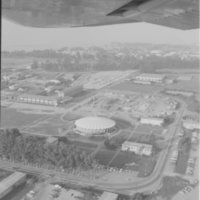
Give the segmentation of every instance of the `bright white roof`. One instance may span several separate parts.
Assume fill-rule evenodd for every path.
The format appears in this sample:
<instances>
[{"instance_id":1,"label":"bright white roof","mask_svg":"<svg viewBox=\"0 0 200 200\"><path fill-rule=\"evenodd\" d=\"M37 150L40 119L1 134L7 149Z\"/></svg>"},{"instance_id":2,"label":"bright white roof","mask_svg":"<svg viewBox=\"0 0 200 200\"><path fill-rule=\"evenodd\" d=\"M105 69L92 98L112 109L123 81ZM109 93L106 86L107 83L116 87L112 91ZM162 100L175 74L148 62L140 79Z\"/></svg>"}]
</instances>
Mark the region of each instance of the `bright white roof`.
<instances>
[{"instance_id":1,"label":"bright white roof","mask_svg":"<svg viewBox=\"0 0 200 200\"><path fill-rule=\"evenodd\" d=\"M100 198L99 200L116 200L118 196L118 194L108 192L104 192Z\"/></svg>"},{"instance_id":2,"label":"bright white roof","mask_svg":"<svg viewBox=\"0 0 200 200\"><path fill-rule=\"evenodd\" d=\"M107 118L94 116L95 117L88 117L82 118L76 121L75 124L77 127L85 129L95 129L93 130L100 129L106 129L114 127L116 125L115 121L112 120Z\"/></svg>"},{"instance_id":3,"label":"bright white roof","mask_svg":"<svg viewBox=\"0 0 200 200\"><path fill-rule=\"evenodd\" d=\"M0 194L2 194L3 193L15 184L26 176L26 174L20 172L16 172L12 174L11 175L4 179L0 182Z\"/></svg>"}]
</instances>

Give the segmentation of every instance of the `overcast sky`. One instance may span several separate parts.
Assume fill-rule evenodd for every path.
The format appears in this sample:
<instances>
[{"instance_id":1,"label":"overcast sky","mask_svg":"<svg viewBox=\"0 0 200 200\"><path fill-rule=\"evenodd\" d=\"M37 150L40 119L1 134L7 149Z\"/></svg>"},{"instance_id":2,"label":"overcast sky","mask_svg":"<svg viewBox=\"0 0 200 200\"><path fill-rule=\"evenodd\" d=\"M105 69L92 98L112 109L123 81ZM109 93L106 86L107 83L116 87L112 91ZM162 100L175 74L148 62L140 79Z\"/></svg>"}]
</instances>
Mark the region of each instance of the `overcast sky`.
<instances>
[{"instance_id":1,"label":"overcast sky","mask_svg":"<svg viewBox=\"0 0 200 200\"><path fill-rule=\"evenodd\" d=\"M143 43L153 43L172 44L197 45L198 41L198 30L183 31L160 26L145 23L129 24L95 27L71 28L53 28L49 29L41 28L34 28L26 27L19 25L13 23L2 18L2 50L8 50L25 49L29 50L33 49L56 48L60 48L66 46L76 46L97 45L101 45L108 44L111 42L120 42Z\"/></svg>"}]
</instances>

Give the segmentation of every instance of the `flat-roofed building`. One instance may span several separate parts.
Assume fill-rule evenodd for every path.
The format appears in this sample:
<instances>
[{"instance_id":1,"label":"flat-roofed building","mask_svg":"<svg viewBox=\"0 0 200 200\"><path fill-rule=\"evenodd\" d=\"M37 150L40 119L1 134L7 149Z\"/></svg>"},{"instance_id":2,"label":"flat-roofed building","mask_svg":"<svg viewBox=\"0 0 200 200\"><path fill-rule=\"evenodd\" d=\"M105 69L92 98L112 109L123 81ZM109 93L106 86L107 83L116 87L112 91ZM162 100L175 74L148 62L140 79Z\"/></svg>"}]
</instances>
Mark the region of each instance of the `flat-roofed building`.
<instances>
[{"instance_id":1,"label":"flat-roofed building","mask_svg":"<svg viewBox=\"0 0 200 200\"><path fill-rule=\"evenodd\" d=\"M200 129L200 123L197 121L184 121L183 123L183 127L189 130Z\"/></svg>"},{"instance_id":2,"label":"flat-roofed building","mask_svg":"<svg viewBox=\"0 0 200 200\"><path fill-rule=\"evenodd\" d=\"M130 151L140 155L147 155L147 156L151 155L152 151L152 145L149 144L139 143L129 141L125 141L122 145L122 151Z\"/></svg>"},{"instance_id":3,"label":"flat-roofed building","mask_svg":"<svg viewBox=\"0 0 200 200\"><path fill-rule=\"evenodd\" d=\"M190 97L194 95L194 93L190 91L175 90L166 90L165 92L166 94L175 95L180 95Z\"/></svg>"},{"instance_id":4,"label":"flat-roofed building","mask_svg":"<svg viewBox=\"0 0 200 200\"><path fill-rule=\"evenodd\" d=\"M135 80L140 81L154 82L158 82L158 83L162 82L165 78L166 76L163 74L152 74L144 73L142 74L141 74L135 77Z\"/></svg>"},{"instance_id":5,"label":"flat-roofed building","mask_svg":"<svg viewBox=\"0 0 200 200\"><path fill-rule=\"evenodd\" d=\"M25 181L26 177L26 174L20 172L16 172L12 174L11 175L4 179L0 182L0 199L1 199L11 191L12 191L13 187L15 186L15 187L21 184Z\"/></svg>"},{"instance_id":6,"label":"flat-roofed building","mask_svg":"<svg viewBox=\"0 0 200 200\"><path fill-rule=\"evenodd\" d=\"M7 100L11 101L16 99L17 94L15 92L5 91L1 91L1 99L3 100Z\"/></svg>"},{"instance_id":7,"label":"flat-roofed building","mask_svg":"<svg viewBox=\"0 0 200 200\"><path fill-rule=\"evenodd\" d=\"M43 200L73 200L84 199L84 193L81 192L77 190L69 189L67 190L59 185L45 184L45 185L43 184L41 188L42 193L41 191L40 198L38 199ZM55 197L56 195L56 199Z\"/></svg>"},{"instance_id":8,"label":"flat-roofed building","mask_svg":"<svg viewBox=\"0 0 200 200\"><path fill-rule=\"evenodd\" d=\"M118 196L119 195L114 193L108 192L102 192L104 193L100 196L99 200L117 200Z\"/></svg>"},{"instance_id":9,"label":"flat-roofed building","mask_svg":"<svg viewBox=\"0 0 200 200\"><path fill-rule=\"evenodd\" d=\"M151 81L147 81L135 80L134 83L139 84L147 85L151 85Z\"/></svg>"},{"instance_id":10,"label":"flat-roofed building","mask_svg":"<svg viewBox=\"0 0 200 200\"><path fill-rule=\"evenodd\" d=\"M164 123L164 119L162 118L141 118L140 121L141 124L147 124L156 126L160 126Z\"/></svg>"},{"instance_id":11,"label":"flat-roofed building","mask_svg":"<svg viewBox=\"0 0 200 200\"><path fill-rule=\"evenodd\" d=\"M17 97L17 101L20 102L34 104L38 104L52 106L57 106L59 102L57 97L53 97L45 96L37 95L21 94L23 95L20 95Z\"/></svg>"}]
</instances>

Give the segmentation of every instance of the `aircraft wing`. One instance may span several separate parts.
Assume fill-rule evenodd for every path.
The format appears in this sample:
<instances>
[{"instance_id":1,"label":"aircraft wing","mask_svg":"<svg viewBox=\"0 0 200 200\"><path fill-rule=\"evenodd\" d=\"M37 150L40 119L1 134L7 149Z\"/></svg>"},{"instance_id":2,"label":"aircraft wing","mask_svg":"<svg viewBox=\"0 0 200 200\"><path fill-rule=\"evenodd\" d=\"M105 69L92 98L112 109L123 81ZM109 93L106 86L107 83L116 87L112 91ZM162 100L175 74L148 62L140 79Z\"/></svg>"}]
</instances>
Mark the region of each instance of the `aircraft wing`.
<instances>
[{"instance_id":1,"label":"aircraft wing","mask_svg":"<svg viewBox=\"0 0 200 200\"><path fill-rule=\"evenodd\" d=\"M199 0L2 0L2 16L15 22L26 26L39 27L69 27L92 26L98 26L114 24L145 22L165 26L185 30L199 28Z\"/></svg>"},{"instance_id":2,"label":"aircraft wing","mask_svg":"<svg viewBox=\"0 0 200 200\"><path fill-rule=\"evenodd\" d=\"M197 0L133 0L127 4L115 10L108 14L108 16L114 16L119 15L125 18L129 19L133 19L140 22L145 22L160 25L184 30L193 29L199 28L199 1Z\"/></svg>"}]
</instances>

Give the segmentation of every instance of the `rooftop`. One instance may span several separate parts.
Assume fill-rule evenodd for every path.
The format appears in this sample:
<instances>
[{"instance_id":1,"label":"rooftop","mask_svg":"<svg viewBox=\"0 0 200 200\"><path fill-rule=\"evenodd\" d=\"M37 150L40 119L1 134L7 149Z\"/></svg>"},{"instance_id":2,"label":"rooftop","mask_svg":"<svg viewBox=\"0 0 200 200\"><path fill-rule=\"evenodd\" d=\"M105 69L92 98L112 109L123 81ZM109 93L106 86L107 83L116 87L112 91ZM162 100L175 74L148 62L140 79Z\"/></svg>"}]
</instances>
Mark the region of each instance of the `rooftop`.
<instances>
[{"instance_id":1,"label":"rooftop","mask_svg":"<svg viewBox=\"0 0 200 200\"><path fill-rule=\"evenodd\" d=\"M104 192L100 198L99 200L117 200L118 194L108 192Z\"/></svg>"},{"instance_id":2,"label":"rooftop","mask_svg":"<svg viewBox=\"0 0 200 200\"><path fill-rule=\"evenodd\" d=\"M20 172L16 172L12 174L11 175L4 179L0 182L0 194L1 194L7 190L7 189L11 187L27 175L25 174Z\"/></svg>"},{"instance_id":3,"label":"rooftop","mask_svg":"<svg viewBox=\"0 0 200 200\"><path fill-rule=\"evenodd\" d=\"M20 96L19 94L19 99L20 97L25 98L39 99L48 100L56 100L59 98L56 96L45 96L39 95L25 94L21 94Z\"/></svg>"},{"instance_id":4,"label":"rooftop","mask_svg":"<svg viewBox=\"0 0 200 200\"><path fill-rule=\"evenodd\" d=\"M108 118L101 117L95 116L91 116L93 117L88 117L82 118L76 121L75 124L78 127L88 129L105 129L113 127L116 125L115 121L112 120Z\"/></svg>"},{"instance_id":5,"label":"rooftop","mask_svg":"<svg viewBox=\"0 0 200 200\"><path fill-rule=\"evenodd\" d=\"M165 75L163 74L155 74L147 73L143 73L137 76L138 77L147 77L160 78L165 78Z\"/></svg>"},{"instance_id":6,"label":"rooftop","mask_svg":"<svg viewBox=\"0 0 200 200\"><path fill-rule=\"evenodd\" d=\"M133 142L129 141L125 141L123 144L123 145L127 145L130 146L128 145L132 146L136 146L142 148L140 147L150 148L151 150L152 146L153 145L142 143Z\"/></svg>"}]
</instances>

